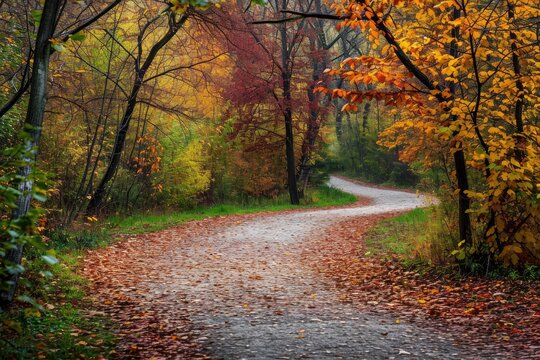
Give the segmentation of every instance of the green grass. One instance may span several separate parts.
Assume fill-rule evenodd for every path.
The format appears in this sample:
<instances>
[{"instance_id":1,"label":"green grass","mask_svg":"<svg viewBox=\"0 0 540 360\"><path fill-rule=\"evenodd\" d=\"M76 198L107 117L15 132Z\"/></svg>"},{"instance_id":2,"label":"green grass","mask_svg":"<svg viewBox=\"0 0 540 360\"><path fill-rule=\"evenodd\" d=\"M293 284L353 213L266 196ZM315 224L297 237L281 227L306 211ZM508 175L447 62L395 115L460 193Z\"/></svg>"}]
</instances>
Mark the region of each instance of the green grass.
<instances>
[{"instance_id":1,"label":"green grass","mask_svg":"<svg viewBox=\"0 0 540 360\"><path fill-rule=\"evenodd\" d=\"M51 244L54 244L54 249L62 253L74 253L83 250L96 248L110 244L111 240L111 234L109 230L100 225L96 225L89 228L80 230L56 230L49 235Z\"/></svg>"},{"instance_id":2,"label":"green grass","mask_svg":"<svg viewBox=\"0 0 540 360\"><path fill-rule=\"evenodd\" d=\"M421 275L430 273L439 276L445 276L460 277L459 269L452 254L453 247L453 240L448 234L448 229L442 217L439 207L433 206L429 208L418 208L393 218L382 220L366 233L364 240L369 254L381 257L398 257L401 263L406 269L415 271Z\"/></svg>"},{"instance_id":3,"label":"green grass","mask_svg":"<svg viewBox=\"0 0 540 360\"><path fill-rule=\"evenodd\" d=\"M46 264L34 263L32 268L28 269L28 273L32 278L32 288L25 289L42 306L42 310L32 307L26 307L18 303L8 312L0 314L0 359L36 359L43 358L52 359L95 358L99 355L108 353L114 348L115 340L114 336L110 330L112 324L102 315L91 314L84 311L90 304L86 294L87 281L76 274L73 270L78 265L82 251L70 250L69 252L57 254L60 262L48 267L53 277L43 277L37 269L47 268Z\"/></svg>"},{"instance_id":4,"label":"green grass","mask_svg":"<svg viewBox=\"0 0 540 360\"><path fill-rule=\"evenodd\" d=\"M287 196L281 196L275 199L266 199L254 200L244 203L228 203L160 214L144 213L124 217L116 216L107 219L107 227L115 233L127 233L131 234L148 232L161 230L173 226L192 220L198 220L211 217L222 216L236 214L243 214L272 211L280 211L299 208L310 208L332 206L340 206L354 203L357 200L355 196L327 186L322 186L314 190L309 191L302 201L300 206L291 205Z\"/></svg>"},{"instance_id":5,"label":"green grass","mask_svg":"<svg viewBox=\"0 0 540 360\"><path fill-rule=\"evenodd\" d=\"M433 209L417 208L411 211L393 218L383 220L370 230L368 232L365 237L365 242L368 248L369 252L377 254L391 253L399 255L408 260L421 258L425 258L426 254L422 250L428 247L430 241L429 220L433 213Z\"/></svg>"},{"instance_id":6,"label":"green grass","mask_svg":"<svg viewBox=\"0 0 540 360\"><path fill-rule=\"evenodd\" d=\"M0 359L34 359L38 358L57 359L88 358L94 358L101 354L108 354L114 347L114 338L105 326L107 319L89 318L81 313L79 308L71 304L65 304L54 310L49 310L39 316L20 313L15 319L9 318L12 325L14 321L19 324L13 327L19 331L8 329L0 341ZM7 320L3 320L3 327L9 324ZM16 336L10 335L9 333L17 332Z\"/></svg>"},{"instance_id":7,"label":"green grass","mask_svg":"<svg viewBox=\"0 0 540 360\"><path fill-rule=\"evenodd\" d=\"M471 260L460 264L452 253L456 246L448 234L448 228L444 227L439 209L433 206L432 208L418 208L414 210L393 218L382 220L366 233L364 240L367 247L367 255L372 255L384 257L390 254L399 256L403 265L407 268L422 273L429 272L438 275L449 276L456 278L469 275L505 280L531 280L538 281L540 277L540 267L532 265L526 265L519 269L507 268L494 262L488 272L483 264L476 263Z\"/></svg>"}]
</instances>

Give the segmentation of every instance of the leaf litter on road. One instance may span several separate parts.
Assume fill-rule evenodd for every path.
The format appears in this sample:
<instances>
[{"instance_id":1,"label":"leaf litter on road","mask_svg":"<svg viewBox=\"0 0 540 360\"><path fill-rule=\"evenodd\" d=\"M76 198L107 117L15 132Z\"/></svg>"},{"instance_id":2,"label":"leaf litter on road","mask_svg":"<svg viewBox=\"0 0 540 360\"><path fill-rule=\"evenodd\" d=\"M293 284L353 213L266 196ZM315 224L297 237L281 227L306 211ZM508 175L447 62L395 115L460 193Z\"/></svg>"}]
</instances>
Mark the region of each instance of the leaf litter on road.
<instances>
[{"instance_id":1,"label":"leaf litter on road","mask_svg":"<svg viewBox=\"0 0 540 360\"><path fill-rule=\"evenodd\" d=\"M303 260L323 276L331 278L339 289L357 306L376 313L393 313L397 317L396 324L406 321L426 324L446 332L458 334L457 339L464 344L493 350L511 358L520 353L523 358L537 356L540 351L540 288L537 281L512 280L498 280L474 277L455 278L431 273L423 275L405 268L397 255L366 256L367 249L362 241L364 233L378 221L393 214L387 214L382 216L358 218L335 224L322 235L311 239L303 254Z\"/></svg>"},{"instance_id":2,"label":"leaf litter on road","mask_svg":"<svg viewBox=\"0 0 540 360\"><path fill-rule=\"evenodd\" d=\"M256 214L220 217L191 222L176 228L158 232L125 237L110 247L89 252L85 259L82 274L91 279L95 295L95 311L103 311L114 320L119 340L114 356L125 358L211 358L208 346L229 347L229 351L255 356L257 351L270 351L280 347L252 348L244 337L255 336L252 329L269 321L292 340L280 349L290 354L305 354L313 343L314 331L349 329L372 329L377 332L369 337L373 351L401 356L418 350L398 345L396 336L410 337L403 345L421 344L427 347L438 339L456 339L484 353L499 355L518 354L531 355L538 351L539 330L538 288L535 282L513 282L468 278L459 281L431 275L425 277L404 268L396 256L368 256L361 240L365 231L377 221L396 213L350 217L351 212L331 212L289 211L278 214ZM457 356L450 344L444 342L428 350L437 356L448 349L447 357ZM249 327L235 338L227 339L231 323ZM333 345L345 350L359 336L370 335L361 332ZM322 221L329 212L347 219L327 223ZM302 320L287 331L291 316ZM422 329L429 333L440 333L433 339L425 339ZM389 325L405 329L402 335L394 330ZM360 318L369 313L382 315L371 318ZM366 347L355 342L356 352ZM328 321L328 317L338 319L344 315L346 319ZM410 323L418 323L421 327L409 327Z\"/></svg>"}]
</instances>

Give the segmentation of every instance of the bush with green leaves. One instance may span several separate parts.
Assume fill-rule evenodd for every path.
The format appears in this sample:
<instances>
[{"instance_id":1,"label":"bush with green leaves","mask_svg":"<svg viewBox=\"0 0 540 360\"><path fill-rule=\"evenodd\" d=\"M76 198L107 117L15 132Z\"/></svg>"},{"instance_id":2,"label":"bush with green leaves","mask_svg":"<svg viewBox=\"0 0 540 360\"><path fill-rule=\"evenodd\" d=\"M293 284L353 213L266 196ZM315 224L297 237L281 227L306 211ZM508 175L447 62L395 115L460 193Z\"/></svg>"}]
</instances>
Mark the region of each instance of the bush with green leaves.
<instances>
[{"instance_id":1,"label":"bush with green leaves","mask_svg":"<svg viewBox=\"0 0 540 360\"><path fill-rule=\"evenodd\" d=\"M21 216L14 218L11 213L17 208L19 198L21 194L19 187L22 181L33 181L31 196L35 205L46 200L46 177L44 173L38 170L33 171L29 179L19 175L18 170L24 163L24 159L34 156L33 152L25 149L21 140L20 145L0 150L0 291L4 293L15 285L15 281L19 279L19 287L27 289L31 288L30 282L22 276L31 261L37 261L52 264L57 262L53 254L46 251L46 247L41 235L39 233L38 222L44 211L39 206L32 206L28 212ZM8 260L8 253L18 247L23 247L30 256L25 257L21 264ZM19 294L18 299L37 306L36 302L27 294ZM42 270L41 276L50 276L49 272Z\"/></svg>"}]
</instances>

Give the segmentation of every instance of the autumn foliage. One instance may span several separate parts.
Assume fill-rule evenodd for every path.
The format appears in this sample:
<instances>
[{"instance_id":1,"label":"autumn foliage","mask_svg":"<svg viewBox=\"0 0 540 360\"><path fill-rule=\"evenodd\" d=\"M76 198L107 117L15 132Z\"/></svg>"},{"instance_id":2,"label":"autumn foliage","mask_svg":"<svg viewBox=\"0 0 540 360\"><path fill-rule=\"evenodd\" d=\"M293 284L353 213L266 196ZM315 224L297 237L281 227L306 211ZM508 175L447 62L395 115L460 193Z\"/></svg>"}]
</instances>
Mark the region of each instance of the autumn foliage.
<instances>
[{"instance_id":1,"label":"autumn foliage","mask_svg":"<svg viewBox=\"0 0 540 360\"><path fill-rule=\"evenodd\" d=\"M294 323L331 323L341 332L360 328L350 314L384 313L375 323L399 314L393 325L420 320L446 333L474 334L461 342L506 356L515 349L535 352L539 336L538 282L540 259L540 11L538 0L97 0L0 0L0 357L94 358L108 346L99 333L102 315L117 322L118 347L104 356L207 358L206 348L220 343L201 335L231 328L234 321L253 315L243 336L219 338L234 348L251 330L259 313L262 324L292 312L301 316ZM416 206L427 207L415 233L412 224L395 227L396 243L412 253L401 258L387 249L373 256L371 244L361 242L375 222ZM348 209L292 210L298 206L327 206L355 202L352 193L373 195L374 199L360 199ZM382 197L378 189L387 186L415 186L418 194L390 192ZM337 180L341 175L378 183L372 187ZM303 341L306 330L301 328L293 347L320 345ZM87 288L73 271L77 266L94 284ZM88 312L85 291L94 292L94 310ZM250 213L268 209L291 209L284 214ZM415 338L431 346L420 326ZM149 235L126 236L130 231L153 232ZM311 318L315 307L325 320ZM360 335L353 343L365 351ZM410 270L419 263L426 274ZM76 327L78 319L91 331ZM400 348L397 355L413 355ZM325 296L321 303L314 290ZM114 236L124 237L111 245ZM236 212L251 214L221 216Z\"/></svg>"},{"instance_id":2,"label":"autumn foliage","mask_svg":"<svg viewBox=\"0 0 540 360\"><path fill-rule=\"evenodd\" d=\"M361 29L380 48L377 54L346 59L338 67L328 71L329 75L345 80L351 87L342 89L318 88L334 97L346 100L343 111L358 111L359 103L375 99L397 109L399 120L382 133L380 143L391 148L399 147L401 160L412 162L419 159L427 169L435 163L444 165L450 174L468 180L466 188L454 182L449 191L467 197L471 206L465 211L472 217L471 238L460 238L455 254L459 258L491 258L506 264L538 263L540 256L538 233L540 226L539 192L540 162L540 129L538 125L538 87L540 63L534 19L538 18L540 10L532 1L504 1L486 5L478 1L384 1L354 1L337 2L332 5L338 15L346 17L337 28ZM463 152L468 172L457 174L450 160L457 152ZM372 90L367 89L367 85L374 85Z\"/></svg>"}]
</instances>

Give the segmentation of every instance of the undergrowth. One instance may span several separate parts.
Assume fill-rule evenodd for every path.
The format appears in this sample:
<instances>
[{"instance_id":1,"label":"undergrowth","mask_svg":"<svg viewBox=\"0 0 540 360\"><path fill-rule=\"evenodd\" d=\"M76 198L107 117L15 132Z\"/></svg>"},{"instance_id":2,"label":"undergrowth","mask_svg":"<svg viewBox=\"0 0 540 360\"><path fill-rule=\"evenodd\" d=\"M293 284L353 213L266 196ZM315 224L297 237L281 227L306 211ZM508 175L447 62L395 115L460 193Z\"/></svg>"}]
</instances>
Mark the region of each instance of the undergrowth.
<instances>
[{"instance_id":1,"label":"undergrowth","mask_svg":"<svg viewBox=\"0 0 540 360\"><path fill-rule=\"evenodd\" d=\"M405 263L425 262L427 264L433 263L431 251L431 239L433 222L428 221L433 215L433 209L418 208L393 218L387 219L380 222L368 232L365 238L366 244L370 252L381 255L388 253L400 255Z\"/></svg>"},{"instance_id":2,"label":"undergrowth","mask_svg":"<svg viewBox=\"0 0 540 360\"><path fill-rule=\"evenodd\" d=\"M455 240L448 236L447 224L439 206L430 208L418 208L393 218L382 220L365 234L364 240L368 249L368 253L384 257L389 254L396 255L400 258L403 265L420 273L431 272L459 277L469 275L500 279L521 280L540 280L540 268L532 265L526 265L520 269L510 269L498 264L493 264L487 269L482 264L469 263L465 264L458 262L452 252L455 247Z\"/></svg>"},{"instance_id":3,"label":"undergrowth","mask_svg":"<svg viewBox=\"0 0 540 360\"><path fill-rule=\"evenodd\" d=\"M102 315L85 310L90 307L91 303L87 296L87 281L76 274L74 270L78 266L82 251L71 248L65 248L56 255L60 262L48 267L53 276L44 277L38 269L42 269L44 264L33 263L28 272L32 277L27 290L36 301L35 307L27 307L22 303L17 303L7 312L0 314L0 359L52 359L95 358L99 355L108 354L113 350L115 341L108 319Z\"/></svg>"},{"instance_id":4,"label":"undergrowth","mask_svg":"<svg viewBox=\"0 0 540 360\"><path fill-rule=\"evenodd\" d=\"M108 229L115 233L141 233L161 230L169 227L178 225L184 222L192 220L198 220L210 217L221 216L236 214L244 214L271 211L280 211L301 208L309 208L333 206L341 206L354 203L357 200L355 196L325 185L313 190L309 190L301 202L300 206L290 205L288 196L283 195L273 199L252 199L248 201L233 203L227 203L195 208L188 210L176 211L160 213L141 213L129 216L114 216L107 219L106 224Z\"/></svg>"}]
</instances>

